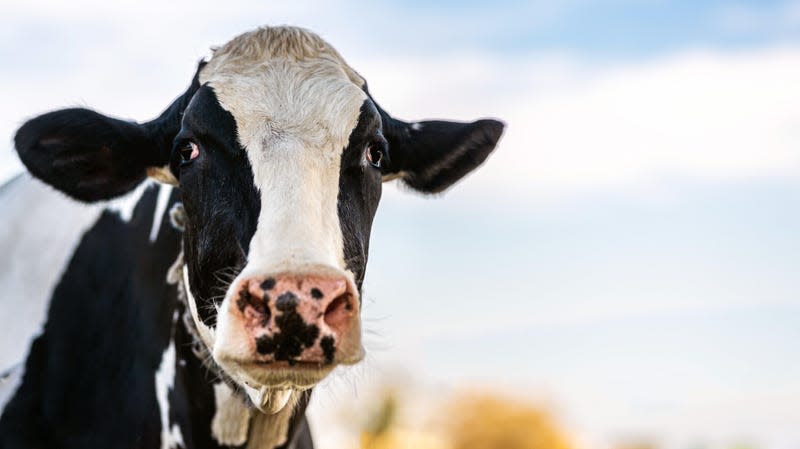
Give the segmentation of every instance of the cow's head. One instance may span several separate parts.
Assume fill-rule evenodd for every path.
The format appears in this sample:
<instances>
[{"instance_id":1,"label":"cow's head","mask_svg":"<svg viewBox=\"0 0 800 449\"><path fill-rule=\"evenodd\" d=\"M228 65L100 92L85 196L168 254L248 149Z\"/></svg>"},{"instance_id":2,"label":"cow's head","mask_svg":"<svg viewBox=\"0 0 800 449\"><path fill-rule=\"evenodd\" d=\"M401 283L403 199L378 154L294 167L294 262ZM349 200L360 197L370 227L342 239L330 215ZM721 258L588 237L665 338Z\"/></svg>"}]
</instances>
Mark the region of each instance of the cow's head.
<instances>
[{"instance_id":1,"label":"cow's head","mask_svg":"<svg viewBox=\"0 0 800 449\"><path fill-rule=\"evenodd\" d=\"M196 329L222 371L257 398L263 398L265 389L306 389L321 380L336 364L353 364L363 357L359 319L361 287L367 260L370 229L380 197L382 181L398 178L412 189L425 193L440 193L482 163L496 145L504 125L491 119L464 123L441 121L407 123L390 117L370 97L364 80L321 38L300 28L265 28L241 35L215 51L211 59L200 65L190 88L157 119L143 124L117 120L86 109L68 109L44 114L24 124L14 138L19 155L32 174L80 201L95 201L127 193L148 177L178 185L186 213L184 240L184 280Z\"/></svg>"}]
</instances>

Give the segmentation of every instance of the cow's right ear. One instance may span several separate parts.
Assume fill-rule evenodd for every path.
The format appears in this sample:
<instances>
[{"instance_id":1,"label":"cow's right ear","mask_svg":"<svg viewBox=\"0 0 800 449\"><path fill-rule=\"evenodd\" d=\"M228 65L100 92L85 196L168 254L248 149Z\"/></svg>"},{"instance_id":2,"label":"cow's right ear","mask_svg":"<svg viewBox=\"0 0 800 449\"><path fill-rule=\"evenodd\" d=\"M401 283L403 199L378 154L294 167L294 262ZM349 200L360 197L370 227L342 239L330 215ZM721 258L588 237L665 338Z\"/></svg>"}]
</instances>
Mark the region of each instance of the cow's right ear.
<instances>
[{"instance_id":1,"label":"cow's right ear","mask_svg":"<svg viewBox=\"0 0 800 449\"><path fill-rule=\"evenodd\" d=\"M148 168L162 166L167 163L168 153L158 146L146 126L109 117L88 109L76 108L54 111L37 117L25 123L16 133L15 146L20 158L31 174L77 200L89 202L112 198L129 192L146 178Z\"/></svg>"},{"instance_id":2,"label":"cow's right ear","mask_svg":"<svg viewBox=\"0 0 800 449\"><path fill-rule=\"evenodd\" d=\"M201 62L188 90L174 101L157 119L141 124L109 117L94 111L82 108L64 109L44 114L28 121L15 134L15 146L20 158L31 174L59 190L80 201L89 202L114 198L129 192L149 176L160 181L178 184L168 167L172 141L179 130L181 117L189 101L199 87L198 76L205 63Z\"/></svg>"}]
</instances>

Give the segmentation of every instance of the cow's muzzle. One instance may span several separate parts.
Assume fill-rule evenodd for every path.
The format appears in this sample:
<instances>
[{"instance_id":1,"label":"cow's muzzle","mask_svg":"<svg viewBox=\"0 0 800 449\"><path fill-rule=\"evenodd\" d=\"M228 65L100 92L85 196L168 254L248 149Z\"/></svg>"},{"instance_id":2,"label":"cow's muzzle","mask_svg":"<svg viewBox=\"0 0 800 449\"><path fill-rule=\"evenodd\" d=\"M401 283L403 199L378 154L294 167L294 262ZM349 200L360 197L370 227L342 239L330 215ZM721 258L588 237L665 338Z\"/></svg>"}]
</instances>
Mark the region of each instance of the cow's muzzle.
<instances>
[{"instance_id":1,"label":"cow's muzzle","mask_svg":"<svg viewBox=\"0 0 800 449\"><path fill-rule=\"evenodd\" d=\"M287 273L277 275L255 276L237 280L230 290L220 313L221 317L213 357L228 371L242 372L245 382L271 385L310 386L320 380L337 363L356 363L363 355L360 338L359 305L358 292L346 277L327 274L300 274Z\"/></svg>"}]
</instances>

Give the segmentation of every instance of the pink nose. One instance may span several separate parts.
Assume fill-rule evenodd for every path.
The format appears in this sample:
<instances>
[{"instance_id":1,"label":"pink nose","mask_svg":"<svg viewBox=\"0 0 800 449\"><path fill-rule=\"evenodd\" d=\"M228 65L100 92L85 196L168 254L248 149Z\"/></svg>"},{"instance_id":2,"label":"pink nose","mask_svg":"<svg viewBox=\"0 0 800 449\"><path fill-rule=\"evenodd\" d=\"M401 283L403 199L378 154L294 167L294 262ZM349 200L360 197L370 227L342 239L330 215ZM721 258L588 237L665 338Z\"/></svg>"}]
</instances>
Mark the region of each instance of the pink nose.
<instances>
[{"instance_id":1,"label":"pink nose","mask_svg":"<svg viewBox=\"0 0 800 449\"><path fill-rule=\"evenodd\" d=\"M357 296L352 292L346 279L303 275L282 275L271 277L256 277L242 280L231 308L246 330L245 335L254 342L255 358L263 362L286 362L290 365L300 362L323 364L332 364L338 354L353 345L348 340L359 339L359 332Z\"/></svg>"}]
</instances>

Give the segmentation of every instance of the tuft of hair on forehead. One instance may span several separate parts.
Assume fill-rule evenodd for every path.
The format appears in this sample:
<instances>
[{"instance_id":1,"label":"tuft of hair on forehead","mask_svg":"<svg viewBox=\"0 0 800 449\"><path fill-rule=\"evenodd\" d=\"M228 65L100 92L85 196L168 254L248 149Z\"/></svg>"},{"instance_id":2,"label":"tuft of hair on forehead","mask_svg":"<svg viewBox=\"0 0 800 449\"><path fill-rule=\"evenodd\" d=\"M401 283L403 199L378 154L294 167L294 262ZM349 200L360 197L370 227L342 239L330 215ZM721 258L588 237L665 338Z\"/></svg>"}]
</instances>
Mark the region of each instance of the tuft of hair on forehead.
<instances>
[{"instance_id":1,"label":"tuft of hair on forehead","mask_svg":"<svg viewBox=\"0 0 800 449\"><path fill-rule=\"evenodd\" d=\"M233 63L237 65L251 63L260 63L273 58L283 58L301 61L316 59L324 59L334 62L344 70L350 80L359 86L364 86L364 79L355 72L332 46L315 33L300 27L284 26L265 26L252 31L241 34L220 47L212 49L212 57L209 63L209 69L213 71L215 66Z\"/></svg>"}]
</instances>

